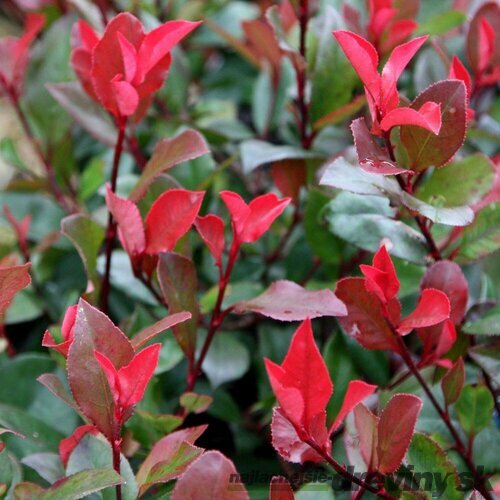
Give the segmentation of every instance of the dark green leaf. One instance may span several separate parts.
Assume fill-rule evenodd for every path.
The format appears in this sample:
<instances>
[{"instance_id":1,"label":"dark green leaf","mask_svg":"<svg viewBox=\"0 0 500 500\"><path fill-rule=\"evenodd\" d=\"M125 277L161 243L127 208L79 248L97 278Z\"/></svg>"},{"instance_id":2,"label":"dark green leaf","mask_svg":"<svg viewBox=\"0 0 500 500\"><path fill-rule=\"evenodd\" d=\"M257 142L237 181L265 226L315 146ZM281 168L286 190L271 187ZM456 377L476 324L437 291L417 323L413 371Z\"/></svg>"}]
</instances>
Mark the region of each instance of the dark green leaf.
<instances>
[{"instance_id":1,"label":"dark green leaf","mask_svg":"<svg viewBox=\"0 0 500 500\"><path fill-rule=\"evenodd\" d=\"M489 390L484 386L466 386L462 391L460 397L456 403L455 408L460 422L464 430L470 435L476 435L483 429L489 425L493 416L493 411L494 403L493 398Z\"/></svg>"}]
</instances>

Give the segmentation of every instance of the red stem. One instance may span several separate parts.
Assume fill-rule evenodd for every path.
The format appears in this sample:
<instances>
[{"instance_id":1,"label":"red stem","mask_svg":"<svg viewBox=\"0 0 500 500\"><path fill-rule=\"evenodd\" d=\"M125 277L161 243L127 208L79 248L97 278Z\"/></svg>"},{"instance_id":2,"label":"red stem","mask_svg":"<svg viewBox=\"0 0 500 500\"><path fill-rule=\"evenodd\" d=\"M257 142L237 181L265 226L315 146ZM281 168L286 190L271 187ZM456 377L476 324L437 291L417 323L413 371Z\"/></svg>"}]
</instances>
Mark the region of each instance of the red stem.
<instances>
[{"instance_id":1,"label":"red stem","mask_svg":"<svg viewBox=\"0 0 500 500\"><path fill-rule=\"evenodd\" d=\"M121 463L121 431L117 431L117 437L113 441L112 445L113 465L113 469L121 476L120 461ZM117 484L115 488L116 492L116 500L122 500L122 489L121 484Z\"/></svg>"},{"instance_id":2,"label":"red stem","mask_svg":"<svg viewBox=\"0 0 500 500\"><path fill-rule=\"evenodd\" d=\"M447 428L455 441L455 448L465 460L474 477L475 488L488 500L494 500L489 492L484 482L484 478L480 476L472 460L468 451L464 445L458 433L452 423L448 412L442 409L442 408L416 366L408 349L405 343L401 337L395 330L393 326L388 322L399 347L399 353L402 357L411 373L414 375Z\"/></svg>"},{"instance_id":3,"label":"red stem","mask_svg":"<svg viewBox=\"0 0 500 500\"><path fill-rule=\"evenodd\" d=\"M106 234L105 259L105 271L102 284L101 295L101 308L104 313L108 312L110 285L110 276L112 255L113 245L117 228L111 213L109 213ZM120 159L122 154L125 136L126 122L126 118L118 119L118 135L115 147L112 170L111 177L111 190L115 194L117 183Z\"/></svg>"},{"instance_id":4,"label":"red stem","mask_svg":"<svg viewBox=\"0 0 500 500\"><path fill-rule=\"evenodd\" d=\"M221 273L221 277L219 283L219 289L215 307L213 311L206 339L202 347L198 360L194 363L190 363L187 383L186 392L192 391L200 374L203 363L214 337L224 318L230 310L222 310L222 305L229 279L239 251L239 245L234 239L229 254L228 262L225 273Z\"/></svg>"},{"instance_id":5,"label":"red stem","mask_svg":"<svg viewBox=\"0 0 500 500\"><path fill-rule=\"evenodd\" d=\"M351 482L356 484L365 490L387 500L395 500L397 498L389 494L383 489L378 489L352 474L325 451L322 447L317 444L314 440L310 439L311 440L304 441L319 454L337 473Z\"/></svg>"}]
</instances>

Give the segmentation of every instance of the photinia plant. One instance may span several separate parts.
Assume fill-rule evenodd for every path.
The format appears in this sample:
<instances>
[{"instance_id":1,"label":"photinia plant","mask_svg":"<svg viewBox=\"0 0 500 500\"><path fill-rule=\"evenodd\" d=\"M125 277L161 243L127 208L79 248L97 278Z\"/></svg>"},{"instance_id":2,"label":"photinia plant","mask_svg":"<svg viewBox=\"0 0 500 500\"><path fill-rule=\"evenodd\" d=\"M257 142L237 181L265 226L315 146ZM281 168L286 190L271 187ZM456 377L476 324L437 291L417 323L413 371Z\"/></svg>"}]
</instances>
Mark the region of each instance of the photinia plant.
<instances>
[{"instance_id":1,"label":"photinia plant","mask_svg":"<svg viewBox=\"0 0 500 500\"><path fill-rule=\"evenodd\" d=\"M500 167L497 144L500 11L497 1L411 0L233 2L207 1L162 2L5 0L0 6L0 205L0 498L142 498L287 499L313 497L362 499L368 493L381 498L495 498L500 470L494 451L500 443L498 424L499 295L498 278Z\"/></svg>"}]
</instances>

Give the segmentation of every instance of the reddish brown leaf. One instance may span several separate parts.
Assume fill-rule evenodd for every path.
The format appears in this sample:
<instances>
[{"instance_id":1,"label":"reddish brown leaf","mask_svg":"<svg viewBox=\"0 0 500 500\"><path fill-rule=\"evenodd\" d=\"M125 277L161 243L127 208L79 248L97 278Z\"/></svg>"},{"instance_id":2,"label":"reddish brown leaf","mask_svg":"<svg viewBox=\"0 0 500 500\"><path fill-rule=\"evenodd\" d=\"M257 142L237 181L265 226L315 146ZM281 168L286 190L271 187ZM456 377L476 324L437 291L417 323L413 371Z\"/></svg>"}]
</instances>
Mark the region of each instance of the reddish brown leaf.
<instances>
[{"instance_id":1,"label":"reddish brown leaf","mask_svg":"<svg viewBox=\"0 0 500 500\"><path fill-rule=\"evenodd\" d=\"M358 404L354 410L354 419L356 430L358 434L359 444L359 449L368 470L372 471L377 470L378 464L377 452L378 430L379 418L370 411L367 407L362 404Z\"/></svg>"},{"instance_id":2,"label":"reddish brown leaf","mask_svg":"<svg viewBox=\"0 0 500 500\"><path fill-rule=\"evenodd\" d=\"M279 190L283 195L291 198L294 204L297 204L301 187L305 185L306 181L306 168L305 161L300 159L296 160L292 159L284 160L272 163L271 175L274 183Z\"/></svg>"},{"instance_id":3,"label":"reddish brown leaf","mask_svg":"<svg viewBox=\"0 0 500 500\"><path fill-rule=\"evenodd\" d=\"M466 311L468 299L468 283L461 269L456 263L446 260L442 260L429 267L422 281L421 286L422 289L433 288L444 292L448 297L451 309L450 318L455 325L461 323Z\"/></svg>"},{"instance_id":4,"label":"reddish brown leaf","mask_svg":"<svg viewBox=\"0 0 500 500\"><path fill-rule=\"evenodd\" d=\"M255 312L274 319L284 321L302 321L308 318L313 318L325 316L346 316L346 309L344 305L335 295L331 290L308 290L293 282L285 280L281 280L273 283L262 295L248 301L240 302L235 305L235 312L241 313L248 312Z\"/></svg>"},{"instance_id":5,"label":"reddish brown leaf","mask_svg":"<svg viewBox=\"0 0 500 500\"><path fill-rule=\"evenodd\" d=\"M406 172L409 172L391 160L387 151L383 149L375 140L375 138L370 132L367 126L364 118L358 118L351 123L351 129L353 136L359 165L364 170L371 173L377 173L383 175L394 175Z\"/></svg>"},{"instance_id":6,"label":"reddish brown leaf","mask_svg":"<svg viewBox=\"0 0 500 500\"><path fill-rule=\"evenodd\" d=\"M361 278L346 278L339 281L335 292L337 296L347 307L347 316L338 318L338 320L345 332L367 349L384 350L397 350L398 348L392 332L382 312L381 303L377 297L366 290L365 280Z\"/></svg>"},{"instance_id":7,"label":"reddish brown leaf","mask_svg":"<svg viewBox=\"0 0 500 500\"><path fill-rule=\"evenodd\" d=\"M189 128L173 138L163 139L156 144L152 155L145 167L136 185L129 196L131 200L137 201L143 197L151 184L160 174L164 173L179 164L199 157L209 152L206 141L200 133Z\"/></svg>"},{"instance_id":8,"label":"reddish brown leaf","mask_svg":"<svg viewBox=\"0 0 500 500\"><path fill-rule=\"evenodd\" d=\"M431 85L416 98L410 106L415 109L419 109L426 103L431 101L441 105L442 123L440 131L438 135L419 127L411 126L401 126L401 139L409 158L409 165L412 170L421 171L431 166L442 166L449 162L462 145L465 138L467 117L466 90L464 81L454 80L444 80Z\"/></svg>"},{"instance_id":9,"label":"reddish brown leaf","mask_svg":"<svg viewBox=\"0 0 500 500\"><path fill-rule=\"evenodd\" d=\"M458 400L465 382L465 370L463 358L459 358L450 370L446 373L441 382L441 386L445 400L446 405L452 405Z\"/></svg>"},{"instance_id":10,"label":"reddish brown leaf","mask_svg":"<svg viewBox=\"0 0 500 500\"><path fill-rule=\"evenodd\" d=\"M29 285L31 281L31 279L29 275L30 263L25 263L27 264L7 267L0 267L0 314L2 314L6 311L15 295L17 293Z\"/></svg>"},{"instance_id":11,"label":"reddish brown leaf","mask_svg":"<svg viewBox=\"0 0 500 500\"><path fill-rule=\"evenodd\" d=\"M387 404L380 418L378 425L378 441L377 445L378 467L378 471L384 474L395 472L402 462L410 444L413 434L415 425L422 406L422 400L416 396L409 394L395 394Z\"/></svg>"},{"instance_id":12,"label":"reddish brown leaf","mask_svg":"<svg viewBox=\"0 0 500 500\"><path fill-rule=\"evenodd\" d=\"M191 319L192 315L188 312L178 312L170 315L145 328L133 336L131 340L132 345L136 351L159 334L187 320Z\"/></svg>"},{"instance_id":13,"label":"reddish brown leaf","mask_svg":"<svg viewBox=\"0 0 500 500\"><path fill-rule=\"evenodd\" d=\"M287 479L282 476L273 476L270 485L269 496L269 500L294 500L294 494L290 484Z\"/></svg>"},{"instance_id":14,"label":"reddish brown leaf","mask_svg":"<svg viewBox=\"0 0 500 500\"><path fill-rule=\"evenodd\" d=\"M173 332L180 347L189 359L193 357L195 352L197 327L198 323L199 309L196 297L197 289L197 274L193 263L190 259L175 253L162 253L159 258L158 269L158 278L163 295L168 306L170 314L185 312L191 313L191 319L173 326Z\"/></svg>"},{"instance_id":15,"label":"reddish brown leaf","mask_svg":"<svg viewBox=\"0 0 500 500\"><path fill-rule=\"evenodd\" d=\"M182 500L207 498L221 500L248 500L249 497L243 484L240 480L234 480L238 477L238 473L233 463L218 451L208 451L195 461L190 466L178 480L171 496L172 500Z\"/></svg>"}]
</instances>

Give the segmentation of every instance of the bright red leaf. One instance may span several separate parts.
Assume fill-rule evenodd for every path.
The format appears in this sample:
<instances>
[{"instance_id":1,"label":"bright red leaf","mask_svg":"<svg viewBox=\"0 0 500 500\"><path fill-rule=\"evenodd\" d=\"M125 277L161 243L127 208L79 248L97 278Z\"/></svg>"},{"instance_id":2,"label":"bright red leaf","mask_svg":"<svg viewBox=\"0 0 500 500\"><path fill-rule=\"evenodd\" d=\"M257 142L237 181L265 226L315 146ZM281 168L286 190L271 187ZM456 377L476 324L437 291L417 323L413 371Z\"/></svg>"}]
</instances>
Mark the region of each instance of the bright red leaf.
<instances>
[{"instance_id":1,"label":"bright red leaf","mask_svg":"<svg viewBox=\"0 0 500 500\"><path fill-rule=\"evenodd\" d=\"M85 424L76 428L71 436L61 440L59 444L59 454L64 467L66 467L71 454L76 447L80 442L86 434L97 435L98 431L94 425L89 424Z\"/></svg>"},{"instance_id":2,"label":"bright red leaf","mask_svg":"<svg viewBox=\"0 0 500 500\"><path fill-rule=\"evenodd\" d=\"M413 329L431 326L441 323L450 317L450 302L445 293L435 289L427 288L422 291L416 309L399 323L397 330L400 335L404 335L411 332Z\"/></svg>"},{"instance_id":3,"label":"bright red leaf","mask_svg":"<svg viewBox=\"0 0 500 500\"><path fill-rule=\"evenodd\" d=\"M224 191L219 194L229 210L234 230L235 238L238 244L255 242L268 230L274 221L283 211L290 202L291 198L284 198L280 200L275 194L271 193L259 196L253 200L248 204L236 193L228 191Z\"/></svg>"},{"instance_id":4,"label":"bright red leaf","mask_svg":"<svg viewBox=\"0 0 500 500\"><path fill-rule=\"evenodd\" d=\"M140 21L131 14L126 12L119 14L109 22L101 38L94 33L91 27L80 21L75 27L72 38L73 51L71 60L76 73L87 93L101 104L118 119L134 115L136 121L140 120L146 112L154 93L162 86L171 63L171 49L200 24L186 21L170 21L146 34Z\"/></svg>"},{"instance_id":5,"label":"bright red leaf","mask_svg":"<svg viewBox=\"0 0 500 500\"><path fill-rule=\"evenodd\" d=\"M366 279L365 284L367 291L373 293L379 298L382 303L386 304L391 300L396 297L399 291L400 285L395 268L385 245L381 245L374 257L372 265L360 265L360 269Z\"/></svg>"},{"instance_id":6,"label":"bright red leaf","mask_svg":"<svg viewBox=\"0 0 500 500\"><path fill-rule=\"evenodd\" d=\"M57 344L51 333L47 329L42 340L42 346L56 350L65 357L67 357L69 349L74 338L74 329L78 306L79 305L74 305L67 308L61 327L61 333L63 341L61 343Z\"/></svg>"},{"instance_id":7,"label":"bright red leaf","mask_svg":"<svg viewBox=\"0 0 500 500\"><path fill-rule=\"evenodd\" d=\"M0 38L0 94L7 89L12 92L17 96L21 95L24 78L29 58L29 48L31 44L43 27L45 23L45 17L40 14L28 14L26 18L25 26L23 35L20 37L9 36Z\"/></svg>"},{"instance_id":8,"label":"bright red leaf","mask_svg":"<svg viewBox=\"0 0 500 500\"><path fill-rule=\"evenodd\" d=\"M198 232L214 258L216 265L220 268L222 268L222 256L225 248L224 229L224 223L222 219L216 215L210 214L203 217L196 217L194 224Z\"/></svg>"},{"instance_id":9,"label":"bright red leaf","mask_svg":"<svg viewBox=\"0 0 500 500\"><path fill-rule=\"evenodd\" d=\"M146 233L146 247L145 252L149 254L155 254L173 250L178 240L187 233L195 220L201 206L205 192L195 192L182 189L172 189L162 194L153 204L145 219Z\"/></svg>"},{"instance_id":10,"label":"bright red leaf","mask_svg":"<svg viewBox=\"0 0 500 500\"><path fill-rule=\"evenodd\" d=\"M97 351L94 351L95 357L106 375L115 403L115 412L118 422L122 423L122 419L129 407L136 405L142 398L149 382L155 371L159 358L161 347L160 342L147 347L135 355L129 364L118 369L113 364L105 355Z\"/></svg>"},{"instance_id":11,"label":"bright red leaf","mask_svg":"<svg viewBox=\"0 0 500 500\"><path fill-rule=\"evenodd\" d=\"M431 108L430 103L417 112L410 112L405 107L398 110L399 98L396 84L403 71L414 55L425 42L427 37L420 37L411 41L395 47L380 75L378 71L379 58L376 50L370 42L352 32L346 31L336 31L333 33L364 85L372 119L372 133L380 135L389 132L392 127L405 124L409 124L428 129L435 133L438 128L437 107Z\"/></svg>"}]
</instances>

